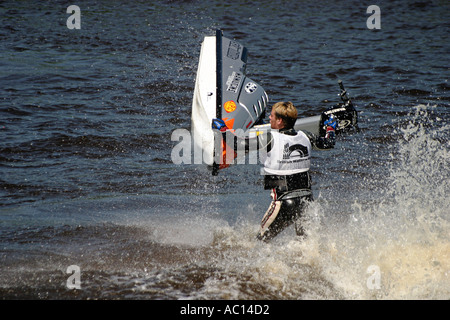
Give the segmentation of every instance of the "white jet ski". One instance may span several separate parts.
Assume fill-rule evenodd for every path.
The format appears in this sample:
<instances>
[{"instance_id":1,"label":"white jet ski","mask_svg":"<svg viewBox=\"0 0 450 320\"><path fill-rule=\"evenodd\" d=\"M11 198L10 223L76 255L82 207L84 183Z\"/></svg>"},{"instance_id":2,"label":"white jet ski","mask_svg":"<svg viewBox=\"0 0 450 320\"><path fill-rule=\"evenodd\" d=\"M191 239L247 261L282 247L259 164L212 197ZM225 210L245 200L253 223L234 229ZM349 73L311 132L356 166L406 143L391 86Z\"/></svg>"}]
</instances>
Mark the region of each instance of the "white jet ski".
<instances>
[{"instance_id":1,"label":"white jet ski","mask_svg":"<svg viewBox=\"0 0 450 320\"><path fill-rule=\"evenodd\" d=\"M216 30L215 36L206 36L202 44L200 54L193 99L191 122L191 132L195 149L201 151L203 163L211 167L214 175L221 169L230 165L224 160L226 156L226 148L225 143L219 134L212 129L212 119L222 119L231 132L237 132L251 137L270 129L270 124L264 124L265 111L269 100L267 94L261 86L246 76L247 49L237 42L224 37L221 30ZM337 133L350 129L357 129L357 113L343 86L342 81L340 81L342 104L330 108L321 115L297 119L294 129L299 130L305 130L317 135L325 135L324 121L332 114L338 119Z\"/></svg>"}]
</instances>

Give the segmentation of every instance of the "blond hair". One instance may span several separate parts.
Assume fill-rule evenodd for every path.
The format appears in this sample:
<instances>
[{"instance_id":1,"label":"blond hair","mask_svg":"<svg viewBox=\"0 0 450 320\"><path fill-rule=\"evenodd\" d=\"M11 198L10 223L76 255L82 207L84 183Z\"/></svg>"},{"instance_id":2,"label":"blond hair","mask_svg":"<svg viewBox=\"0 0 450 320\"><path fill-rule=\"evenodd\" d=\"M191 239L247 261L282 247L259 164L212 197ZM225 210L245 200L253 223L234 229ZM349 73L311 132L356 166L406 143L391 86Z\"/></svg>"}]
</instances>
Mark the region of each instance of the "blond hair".
<instances>
[{"instance_id":1,"label":"blond hair","mask_svg":"<svg viewBox=\"0 0 450 320\"><path fill-rule=\"evenodd\" d=\"M282 101L274 104L272 108L275 112L275 116L282 119L285 128L289 129L293 127L296 121L298 113L296 108L293 104L293 103L289 101L287 102Z\"/></svg>"}]
</instances>

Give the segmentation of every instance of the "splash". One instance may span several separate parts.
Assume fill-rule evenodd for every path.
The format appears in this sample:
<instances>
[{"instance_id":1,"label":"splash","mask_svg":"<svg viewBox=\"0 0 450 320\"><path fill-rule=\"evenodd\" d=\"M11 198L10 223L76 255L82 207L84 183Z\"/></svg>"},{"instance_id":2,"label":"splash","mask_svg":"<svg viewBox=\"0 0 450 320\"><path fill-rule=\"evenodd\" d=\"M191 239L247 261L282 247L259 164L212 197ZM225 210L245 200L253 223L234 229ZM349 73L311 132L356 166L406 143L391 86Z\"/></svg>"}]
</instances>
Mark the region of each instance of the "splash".
<instances>
[{"instance_id":1,"label":"splash","mask_svg":"<svg viewBox=\"0 0 450 320\"><path fill-rule=\"evenodd\" d=\"M450 295L450 227L448 214L449 202L448 168L449 156L449 124L435 116L433 107L420 105L416 107L405 127L400 126L396 133L401 136L391 156L392 159L384 190L378 194L374 193L369 201L355 198L349 209L349 214L339 219L326 220L322 213L330 209L331 204L324 200L316 204L309 214L309 228L311 236L308 241L309 251L305 254L322 269L323 275L342 291L344 296L349 299L448 299ZM372 283L375 275L378 283ZM374 267L378 274L373 273Z\"/></svg>"},{"instance_id":2,"label":"splash","mask_svg":"<svg viewBox=\"0 0 450 320\"><path fill-rule=\"evenodd\" d=\"M220 255L214 262L217 274L209 278L202 289L197 292L202 297L245 299L249 298L270 299L448 299L450 295L450 227L447 215L449 187L444 183L448 176L448 124L434 116L433 108L425 106L416 106L406 123L398 123L398 142L390 149L391 159L383 190L372 191L368 196L342 194L339 198L340 203L319 197L309 208L304 223L309 236L303 241L294 240L295 236L288 231L276 238L273 243L261 245L254 241L254 225L222 228L215 233L213 246ZM337 204L341 213L335 213ZM365 179L364 183L374 183Z\"/></svg>"}]
</instances>

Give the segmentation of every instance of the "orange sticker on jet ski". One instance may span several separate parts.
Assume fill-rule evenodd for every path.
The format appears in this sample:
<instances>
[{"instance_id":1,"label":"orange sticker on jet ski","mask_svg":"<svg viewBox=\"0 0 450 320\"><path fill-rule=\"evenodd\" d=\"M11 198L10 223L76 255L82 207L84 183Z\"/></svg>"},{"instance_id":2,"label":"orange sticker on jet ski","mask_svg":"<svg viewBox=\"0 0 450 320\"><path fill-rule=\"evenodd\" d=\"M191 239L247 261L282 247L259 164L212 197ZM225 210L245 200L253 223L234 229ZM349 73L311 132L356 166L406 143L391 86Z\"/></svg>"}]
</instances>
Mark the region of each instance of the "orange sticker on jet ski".
<instances>
[{"instance_id":1,"label":"orange sticker on jet ski","mask_svg":"<svg viewBox=\"0 0 450 320\"><path fill-rule=\"evenodd\" d=\"M230 101L225 102L224 107L225 111L229 113L235 111L236 109L236 105L234 101L230 100Z\"/></svg>"}]
</instances>

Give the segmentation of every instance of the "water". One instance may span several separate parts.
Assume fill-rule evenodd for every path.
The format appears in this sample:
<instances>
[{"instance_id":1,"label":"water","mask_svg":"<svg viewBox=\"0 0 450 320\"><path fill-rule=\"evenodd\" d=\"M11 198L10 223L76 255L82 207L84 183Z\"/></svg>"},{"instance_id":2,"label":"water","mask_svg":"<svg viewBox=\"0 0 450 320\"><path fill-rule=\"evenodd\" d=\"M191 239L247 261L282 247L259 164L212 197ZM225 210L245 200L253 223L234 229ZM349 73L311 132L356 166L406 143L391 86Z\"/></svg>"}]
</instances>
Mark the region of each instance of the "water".
<instances>
[{"instance_id":1,"label":"water","mask_svg":"<svg viewBox=\"0 0 450 320\"><path fill-rule=\"evenodd\" d=\"M449 33L450 9L448 1L378 1L381 12L381 30L369 30L366 26L368 4L352 1L293 1L252 3L179 1L105 1L73 3L81 8L81 30L67 29L67 2L4 1L0 5L1 24L0 125L0 296L4 299L403 299L446 299L450 298L449 151ZM268 245L255 240L260 219L270 203L269 193L263 190L258 165L234 166L214 177L201 165L173 165L171 133L178 128L190 129L190 112L199 51L203 35L213 35L217 27L249 48L248 75L267 90L271 103L290 99L298 106L300 116L316 115L337 101L338 79L343 80L359 111L361 132L340 138L334 151L313 153L314 203L304 217L308 238L300 243L290 228ZM69 289L67 268L73 265L80 267L80 289Z\"/></svg>"}]
</instances>

